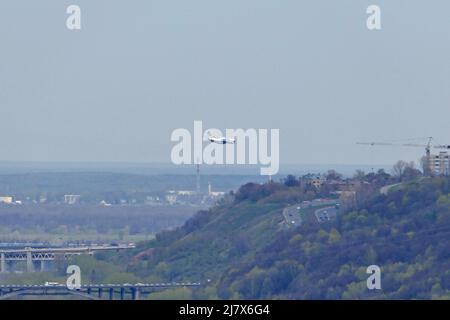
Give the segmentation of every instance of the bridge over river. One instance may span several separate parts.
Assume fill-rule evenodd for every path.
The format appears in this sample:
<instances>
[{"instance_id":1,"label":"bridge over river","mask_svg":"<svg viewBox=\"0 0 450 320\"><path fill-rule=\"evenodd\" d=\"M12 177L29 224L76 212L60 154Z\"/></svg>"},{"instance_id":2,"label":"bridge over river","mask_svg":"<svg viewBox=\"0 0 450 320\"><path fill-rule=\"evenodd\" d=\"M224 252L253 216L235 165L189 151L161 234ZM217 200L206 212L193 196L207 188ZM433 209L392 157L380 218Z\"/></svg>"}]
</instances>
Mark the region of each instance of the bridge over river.
<instances>
[{"instance_id":1,"label":"bridge over river","mask_svg":"<svg viewBox=\"0 0 450 320\"><path fill-rule=\"evenodd\" d=\"M30 247L15 249L0 249L0 272L7 272L14 263L21 261L26 261L26 272L40 271L44 271L46 266L46 262L55 260L59 258L62 259L66 259L72 256L84 254L93 254L100 251L123 250L135 248L135 245L126 245L108 246L93 246L69 247L34 248ZM39 268L34 267L36 263L40 264Z\"/></svg>"},{"instance_id":2,"label":"bridge over river","mask_svg":"<svg viewBox=\"0 0 450 320\"><path fill-rule=\"evenodd\" d=\"M56 296L71 295L86 299L97 300L112 300L116 299L125 300L125 299L138 300L142 295L146 295L153 292L169 288L184 287L200 287L201 283L183 282L185 283L172 282L168 283L159 283L145 284L141 283L135 284L97 284L83 285L78 289L69 289L66 285L58 284L34 285L0 285L0 300L13 299L22 296L39 296L52 295Z\"/></svg>"}]
</instances>

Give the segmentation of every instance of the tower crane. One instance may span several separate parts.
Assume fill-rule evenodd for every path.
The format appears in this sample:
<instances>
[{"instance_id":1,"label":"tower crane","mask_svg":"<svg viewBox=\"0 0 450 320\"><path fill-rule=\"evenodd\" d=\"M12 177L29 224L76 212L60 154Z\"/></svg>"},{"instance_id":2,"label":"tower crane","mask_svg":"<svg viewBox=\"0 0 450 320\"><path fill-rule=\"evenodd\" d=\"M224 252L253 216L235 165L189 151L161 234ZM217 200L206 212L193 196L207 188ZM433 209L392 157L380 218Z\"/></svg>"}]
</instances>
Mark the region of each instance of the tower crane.
<instances>
[{"instance_id":1,"label":"tower crane","mask_svg":"<svg viewBox=\"0 0 450 320\"><path fill-rule=\"evenodd\" d=\"M431 148L438 149L445 149L449 150L450 149L450 145L440 145L438 144L434 145L433 142L433 137L424 137L426 138L408 139L409 141L414 140L423 140L427 139L427 140L426 144L407 143L385 142L358 142L356 143L361 145L380 146L390 146L411 147L420 147L425 148L425 150L427 165L430 161L431 153Z\"/></svg>"}]
</instances>

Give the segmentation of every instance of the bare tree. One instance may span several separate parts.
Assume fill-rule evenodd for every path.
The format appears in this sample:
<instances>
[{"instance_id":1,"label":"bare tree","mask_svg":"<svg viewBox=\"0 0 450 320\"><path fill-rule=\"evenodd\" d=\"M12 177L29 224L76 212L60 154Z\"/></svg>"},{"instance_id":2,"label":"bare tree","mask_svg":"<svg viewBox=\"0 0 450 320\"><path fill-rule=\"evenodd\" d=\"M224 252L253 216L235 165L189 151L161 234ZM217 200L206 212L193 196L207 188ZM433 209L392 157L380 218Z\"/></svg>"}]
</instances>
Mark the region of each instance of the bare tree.
<instances>
[{"instance_id":1,"label":"bare tree","mask_svg":"<svg viewBox=\"0 0 450 320\"><path fill-rule=\"evenodd\" d=\"M337 181L342 180L342 174L341 174L334 170L328 170L326 174L326 181L339 180Z\"/></svg>"},{"instance_id":2,"label":"bare tree","mask_svg":"<svg viewBox=\"0 0 450 320\"><path fill-rule=\"evenodd\" d=\"M408 173L408 176L410 176L410 178L420 175L420 172L416 169L415 168L415 163L411 161L409 163L405 161L401 160L399 160L393 167L392 171L393 175L401 180L405 177L405 173Z\"/></svg>"},{"instance_id":3,"label":"bare tree","mask_svg":"<svg viewBox=\"0 0 450 320\"><path fill-rule=\"evenodd\" d=\"M402 160L399 160L393 167L392 172L394 176L400 179L403 177L406 167L408 167L408 163Z\"/></svg>"},{"instance_id":4,"label":"bare tree","mask_svg":"<svg viewBox=\"0 0 450 320\"><path fill-rule=\"evenodd\" d=\"M354 175L354 179L359 180L357 181L361 181L365 180L366 176L365 172L361 170L357 169Z\"/></svg>"}]
</instances>

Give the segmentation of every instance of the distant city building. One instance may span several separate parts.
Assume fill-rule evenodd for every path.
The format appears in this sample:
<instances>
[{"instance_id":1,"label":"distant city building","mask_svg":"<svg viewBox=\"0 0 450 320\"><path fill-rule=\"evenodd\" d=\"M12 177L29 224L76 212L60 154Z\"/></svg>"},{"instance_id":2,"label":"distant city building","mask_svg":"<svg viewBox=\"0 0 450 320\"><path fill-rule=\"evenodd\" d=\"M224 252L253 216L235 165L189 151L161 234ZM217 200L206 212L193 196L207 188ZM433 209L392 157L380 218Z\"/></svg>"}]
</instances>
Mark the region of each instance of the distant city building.
<instances>
[{"instance_id":1,"label":"distant city building","mask_svg":"<svg viewBox=\"0 0 450 320\"><path fill-rule=\"evenodd\" d=\"M79 195L64 195L64 203L71 205L75 204L79 202L81 196Z\"/></svg>"},{"instance_id":2,"label":"distant city building","mask_svg":"<svg viewBox=\"0 0 450 320\"><path fill-rule=\"evenodd\" d=\"M145 204L150 205L157 205L161 204L161 200L159 196L147 196L145 200Z\"/></svg>"},{"instance_id":3,"label":"distant city building","mask_svg":"<svg viewBox=\"0 0 450 320\"><path fill-rule=\"evenodd\" d=\"M174 194L181 196L193 196L197 194L197 192L196 191L184 190L180 190L176 191L169 191L169 193Z\"/></svg>"},{"instance_id":4,"label":"distant city building","mask_svg":"<svg viewBox=\"0 0 450 320\"><path fill-rule=\"evenodd\" d=\"M212 186L210 182L208 185L208 196L213 197L220 197L225 195L225 192L213 192L212 190Z\"/></svg>"},{"instance_id":5,"label":"distant city building","mask_svg":"<svg viewBox=\"0 0 450 320\"><path fill-rule=\"evenodd\" d=\"M321 177L317 177L311 180L311 184L317 189L319 190L324 182L326 182L324 181L326 180Z\"/></svg>"},{"instance_id":6,"label":"distant city building","mask_svg":"<svg viewBox=\"0 0 450 320\"><path fill-rule=\"evenodd\" d=\"M313 174L307 174L300 178L302 184L305 183L311 185L317 189L318 190L320 189L323 184L326 180L324 177L318 174L317 175Z\"/></svg>"},{"instance_id":7,"label":"distant city building","mask_svg":"<svg viewBox=\"0 0 450 320\"><path fill-rule=\"evenodd\" d=\"M112 205L104 200L103 199L100 203L101 206L110 206Z\"/></svg>"},{"instance_id":8,"label":"distant city building","mask_svg":"<svg viewBox=\"0 0 450 320\"><path fill-rule=\"evenodd\" d=\"M223 192L211 192L209 195L212 197L220 197L225 195L227 193Z\"/></svg>"},{"instance_id":9,"label":"distant city building","mask_svg":"<svg viewBox=\"0 0 450 320\"><path fill-rule=\"evenodd\" d=\"M450 161L449 154L446 152L440 152L439 155L430 155L429 162L428 164L430 172L434 175L446 175L446 176L450 175Z\"/></svg>"},{"instance_id":10,"label":"distant city building","mask_svg":"<svg viewBox=\"0 0 450 320\"><path fill-rule=\"evenodd\" d=\"M11 196L0 196L0 203L11 204L13 203L13 197Z\"/></svg>"},{"instance_id":11,"label":"distant city building","mask_svg":"<svg viewBox=\"0 0 450 320\"><path fill-rule=\"evenodd\" d=\"M177 195L175 194L167 194L166 197L166 201L170 204L172 205L176 203L177 201Z\"/></svg>"}]
</instances>

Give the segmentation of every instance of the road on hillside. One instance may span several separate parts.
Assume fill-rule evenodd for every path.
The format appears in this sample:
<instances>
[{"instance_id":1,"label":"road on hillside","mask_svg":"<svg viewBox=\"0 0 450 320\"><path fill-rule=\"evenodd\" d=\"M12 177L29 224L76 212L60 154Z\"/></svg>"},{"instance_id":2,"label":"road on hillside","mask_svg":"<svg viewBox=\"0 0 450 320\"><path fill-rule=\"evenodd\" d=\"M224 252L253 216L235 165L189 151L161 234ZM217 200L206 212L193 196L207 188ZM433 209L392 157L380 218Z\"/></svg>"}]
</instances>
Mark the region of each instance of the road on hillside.
<instances>
[{"instance_id":1,"label":"road on hillside","mask_svg":"<svg viewBox=\"0 0 450 320\"><path fill-rule=\"evenodd\" d=\"M302 220L300 212L300 206L298 205L294 205L283 209L283 215L285 220L288 225L296 226L300 226L302 222Z\"/></svg>"},{"instance_id":2,"label":"road on hillside","mask_svg":"<svg viewBox=\"0 0 450 320\"><path fill-rule=\"evenodd\" d=\"M319 223L323 223L329 221L330 221L335 218L337 214L337 210L335 206L331 206L333 207L327 207L316 210L315 213L316 218Z\"/></svg>"},{"instance_id":3,"label":"road on hillside","mask_svg":"<svg viewBox=\"0 0 450 320\"><path fill-rule=\"evenodd\" d=\"M334 208L336 214L337 211L335 207L336 204L339 204L339 200L331 199L316 199L312 201L304 201L298 204L287 207L282 211L283 216L287 224L293 226L301 226L302 222L301 210L308 208L326 205L330 205L326 208Z\"/></svg>"},{"instance_id":4,"label":"road on hillside","mask_svg":"<svg viewBox=\"0 0 450 320\"><path fill-rule=\"evenodd\" d=\"M380 187L380 194L385 195L387 195L391 189L402 184L403 183L395 183L397 184L393 184L385 186L384 185L381 189Z\"/></svg>"}]
</instances>

